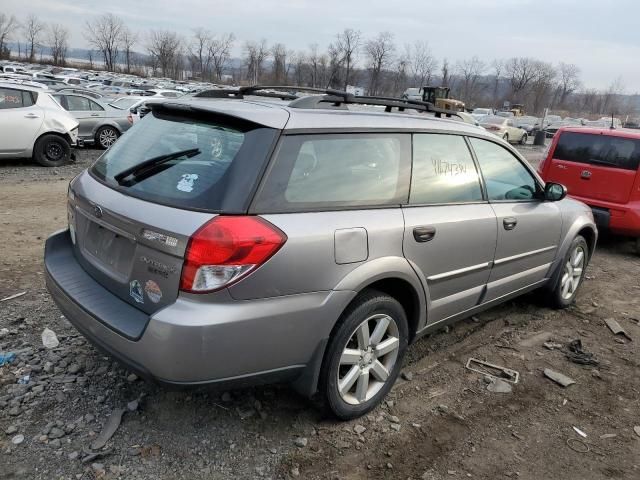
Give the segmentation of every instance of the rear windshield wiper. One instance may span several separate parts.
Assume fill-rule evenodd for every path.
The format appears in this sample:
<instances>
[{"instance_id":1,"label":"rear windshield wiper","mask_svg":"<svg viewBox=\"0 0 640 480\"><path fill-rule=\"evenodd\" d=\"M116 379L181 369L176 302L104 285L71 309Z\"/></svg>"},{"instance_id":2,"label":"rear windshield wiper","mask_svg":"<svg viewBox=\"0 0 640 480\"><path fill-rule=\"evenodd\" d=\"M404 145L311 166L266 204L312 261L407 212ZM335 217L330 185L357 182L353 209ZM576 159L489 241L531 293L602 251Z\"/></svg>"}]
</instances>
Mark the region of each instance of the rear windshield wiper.
<instances>
[{"instance_id":1,"label":"rear windshield wiper","mask_svg":"<svg viewBox=\"0 0 640 480\"><path fill-rule=\"evenodd\" d=\"M114 176L114 178L119 185L130 186L153 175L155 170L157 173L157 167L170 161L183 157L186 159L193 157L201 153L200 148L192 148L158 156L151 158L124 170ZM127 182L125 179L133 175L133 178Z\"/></svg>"}]
</instances>

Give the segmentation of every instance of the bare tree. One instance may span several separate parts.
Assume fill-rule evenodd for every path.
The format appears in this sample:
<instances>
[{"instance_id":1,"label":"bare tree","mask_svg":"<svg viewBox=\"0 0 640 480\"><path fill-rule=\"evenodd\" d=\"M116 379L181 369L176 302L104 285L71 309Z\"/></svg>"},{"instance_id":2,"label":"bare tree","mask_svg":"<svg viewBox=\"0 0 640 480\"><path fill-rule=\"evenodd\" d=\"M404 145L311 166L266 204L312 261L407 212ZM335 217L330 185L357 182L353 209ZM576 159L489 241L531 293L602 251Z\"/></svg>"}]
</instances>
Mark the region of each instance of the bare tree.
<instances>
[{"instance_id":1,"label":"bare tree","mask_svg":"<svg viewBox=\"0 0 640 480\"><path fill-rule=\"evenodd\" d=\"M117 63L119 48L121 39L121 35L124 25L120 18L111 13L106 13L96 18L92 21L87 21L85 27L85 36L88 42L98 50L102 56L107 70L114 71Z\"/></svg>"},{"instance_id":2,"label":"bare tree","mask_svg":"<svg viewBox=\"0 0 640 480\"><path fill-rule=\"evenodd\" d=\"M441 69L441 74L442 78L441 85L445 87L450 86L451 80L451 75L450 73L448 60L445 58L443 61Z\"/></svg>"},{"instance_id":3,"label":"bare tree","mask_svg":"<svg viewBox=\"0 0 640 480\"><path fill-rule=\"evenodd\" d=\"M335 46L340 56L340 64L344 66L344 89L346 89L352 79L352 74L355 66L356 56L361 45L361 32L359 31L348 28L336 36L336 42Z\"/></svg>"},{"instance_id":4,"label":"bare tree","mask_svg":"<svg viewBox=\"0 0 640 480\"><path fill-rule=\"evenodd\" d=\"M29 54L29 61L32 62L35 60L36 50L41 47L40 43L42 39L42 35L45 29L45 24L38 19L39 18L33 14L29 14L23 25L24 35L25 33L26 42Z\"/></svg>"},{"instance_id":5,"label":"bare tree","mask_svg":"<svg viewBox=\"0 0 640 480\"><path fill-rule=\"evenodd\" d=\"M340 72L342 67L342 63L341 53L339 47L333 43L328 46L327 62L328 64L326 79L326 87L334 87L338 88L338 86L341 82L340 77Z\"/></svg>"},{"instance_id":6,"label":"bare tree","mask_svg":"<svg viewBox=\"0 0 640 480\"><path fill-rule=\"evenodd\" d=\"M501 75L504 69L504 62L498 59L494 59L491 64L493 71L494 78L493 91L493 106L497 105L498 101L498 91Z\"/></svg>"},{"instance_id":7,"label":"bare tree","mask_svg":"<svg viewBox=\"0 0 640 480\"><path fill-rule=\"evenodd\" d=\"M537 61L536 64L536 75L533 81L532 85L533 101L532 106L535 113L541 113L545 106L549 105L549 98L553 88L554 80L557 74L555 68L550 64L545 62Z\"/></svg>"},{"instance_id":8,"label":"bare tree","mask_svg":"<svg viewBox=\"0 0 640 480\"><path fill-rule=\"evenodd\" d=\"M211 44L213 40L211 32L201 27L194 29L193 41L189 47L189 53L195 68L191 69L197 71L201 79L205 79L205 74L210 71L211 55Z\"/></svg>"},{"instance_id":9,"label":"bare tree","mask_svg":"<svg viewBox=\"0 0 640 480\"><path fill-rule=\"evenodd\" d=\"M162 76L176 78L180 69L182 42L176 33L168 30L153 30L150 33L147 45L147 51L152 61L152 68L161 70Z\"/></svg>"},{"instance_id":10,"label":"bare tree","mask_svg":"<svg viewBox=\"0 0 640 480\"><path fill-rule=\"evenodd\" d=\"M616 114L620 113L621 107L621 101L620 96L624 94L625 88L621 77L618 77L610 84L606 91L605 90L601 96L600 107L598 113L608 114Z\"/></svg>"},{"instance_id":11,"label":"bare tree","mask_svg":"<svg viewBox=\"0 0 640 480\"><path fill-rule=\"evenodd\" d=\"M272 66L273 64L273 81L277 84L281 84L286 83L287 77L287 53L285 45L281 43L276 43L271 49L271 55L273 59Z\"/></svg>"},{"instance_id":12,"label":"bare tree","mask_svg":"<svg viewBox=\"0 0 640 480\"><path fill-rule=\"evenodd\" d=\"M435 70L437 69L438 63L433 55L427 42L425 41L417 41L412 45L405 46L406 51L406 55L409 62L413 78L419 87L425 86L431 83L431 79Z\"/></svg>"},{"instance_id":13,"label":"bare tree","mask_svg":"<svg viewBox=\"0 0 640 480\"><path fill-rule=\"evenodd\" d=\"M246 42L244 47L245 53L245 64L247 68L247 80L253 84L257 84L259 83L263 73L264 63L269 55L269 51L266 40L264 38L260 43L252 42Z\"/></svg>"},{"instance_id":14,"label":"bare tree","mask_svg":"<svg viewBox=\"0 0 640 480\"><path fill-rule=\"evenodd\" d=\"M534 59L526 57L515 57L507 60L504 67L506 75L509 79L511 87L511 93L514 101L524 101L527 89L536 78L538 74L539 62Z\"/></svg>"},{"instance_id":15,"label":"bare tree","mask_svg":"<svg viewBox=\"0 0 640 480\"><path fill-rule=\"evenodd\" d=\"M138 35L132 31L125 25L123 25L121 30L120 37L120 48L124 55L125 62L126 68L126 74L131 72L132 61L133 47L138 41Z\"/></svg>"},{"instance_id":16,"label":"bare tree","mask_svg":"<svg viewBox=\"0 0 640 480\"><path fill-rule=\"evenodd\" d=\"M50 44L52 60L53 64L56 65L64 66L66 62L66 58L68 47L68 43L69 31L64 26L57 24L51 24L49 31L48 43Z\"/></svg>"},{"instance_id":17,"label":"bare tree","mask_svg":"<svg viewBox=\"0 0 640 480\"><path fill-rule=\"evenodd\" d=\"M396 46L393 42L393 35L388 32L381 32L377 37L365 43L365 50L368 62L368 66L370 73L369 94L374 96L379 94L380 86L380 80L383 70L388 68L393 58Z\"/></svg>"},{"instance_id":18,"label":"bare tree","mask_svg":"<svg viewBox=\"0 0 640 480\"><path fill-rule=\"evenodd\" d=\"M397 59L395 63L395 67L393 75L393 83L391 89L394 94L399 96L406 88L408 83L408 71L410 64L409 60L406 54L401 54Z\"/></svg>"},{"instance_id":19,"label":"bare tree","mask_svg":"<svg viewBox=\"0 0 640 480\"><path fill-rule=\"evenodd\" d=\"M4 13L0 13L0 59L4 53L6 48L5 44L10 38L14 31L18 28L19 24L16 18L12 15L10 16Z\"/></svg>"},{"instance_id":20,"label":"bare tree","mask_svg":"<svg viewBox=\"0 0 640 480\"><path fill-rule=\"evenodd\" d=\"M483 74L486 69L485 63L475 56L470 59L457 62L456 69L459 74L462 78L462 99L466 102L470 102L475 95L479 76Z\"/></svg>"},{"instance_id":21,"label":"bare tree","mask_svg":"<svg viewBox=\"0 0 640 480\"><path fill-rule=\"evenodd\" d=\"M310 78L309 80L309 84L311 87L315 87L319 84L318 80L319 74L319 60L320 56L318 50L319 48L317 43L315 43L310 45L309 49L310 51L308 55L309 71Z\"/></svg>"},{"instance_id":22,"label":"bare tree","mask_svg":"<svg viewBox=\"0 0 640 480\"><path fill-rule=\"evenodd\" d=\"M568 96L580 87L580 70L575 64L568 64L561 62L558 67L558 87L559 99L558 101L560 106L564 106Z\"/></svg>"},{"instance_id":23,"label":"bare tree","mask_svg":"<svg viewBox=\"0 0 640 480\"><path fill-rule=\"evenodd\" d=\"M213 39L209 45L209 55L212 59L215 76L218 81L222 80L222 76L227 64L230 60L231 52L235 38L234 33L229 33Z\"/></svg>"}]
</instances>

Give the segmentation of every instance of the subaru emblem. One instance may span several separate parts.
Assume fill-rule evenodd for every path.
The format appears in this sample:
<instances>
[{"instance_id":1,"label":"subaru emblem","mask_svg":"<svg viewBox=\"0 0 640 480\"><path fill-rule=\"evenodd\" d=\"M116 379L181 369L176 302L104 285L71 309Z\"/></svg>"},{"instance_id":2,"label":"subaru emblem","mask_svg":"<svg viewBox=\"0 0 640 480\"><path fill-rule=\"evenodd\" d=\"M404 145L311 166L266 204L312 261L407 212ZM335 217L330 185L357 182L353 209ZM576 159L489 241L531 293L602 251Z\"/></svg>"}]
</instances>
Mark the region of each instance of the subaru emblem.
<instances>
[{"instance_id":1,"label":"subaru emblem","mask_svg":"<svg viewBox=\"0 0 640 480\"><path fill-rule=\"evenodd\" d=\"M103 216L103 212L101 207L97 205L94 205L93 210L94 208L94 214L97 218L101 218Z\"/></svg>"}]
</instances>

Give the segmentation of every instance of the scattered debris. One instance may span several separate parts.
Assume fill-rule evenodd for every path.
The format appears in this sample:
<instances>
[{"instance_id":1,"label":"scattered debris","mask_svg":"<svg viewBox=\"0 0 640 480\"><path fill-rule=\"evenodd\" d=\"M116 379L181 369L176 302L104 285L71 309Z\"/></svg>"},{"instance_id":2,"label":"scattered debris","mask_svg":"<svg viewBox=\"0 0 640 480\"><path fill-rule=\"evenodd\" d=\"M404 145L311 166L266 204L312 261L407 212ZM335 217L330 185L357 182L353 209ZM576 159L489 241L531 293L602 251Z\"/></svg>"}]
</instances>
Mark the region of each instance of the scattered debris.
<instances>
[{"instance_id":1,"label":"scattered debris","mask_svg":"<svg viewBox=\"0 0 640 480\"><path fill-rule=\"evenodd\" d=\"M98 450L104 447L111 437L113 436L120 424L124 413L124 409L115 409L111 414L107 420L101 432L95 440L91 444L91 450Z\"/></svg>"},{"instance_id":2,"label":"scattered debris","mask_svg":"<svg viewBox=\"0 0 640 480\"><path fill-rule=\"evenodd\" d=\"M565 354L566 358L572 362L583 365L587 365L598 366L600 362L595 357L593 353L588 352L583 348L582 343L580 339L575 339L567 344L567 348L568 350Z\"/></svg>"},{"instance_id":3,"label":"scattered debris","mask_svg":"<svg viewBox=\"0 0 640 480\"><path fill-rule=\"evenodd\" d=\"M519 374L517 371L483 361L473 358L469 358L465 367L468 370L491 377L501 379L509 383L517 384L519 380Z\"/></svg>"},{"instance_id":4,"label":"scattered debris","mask_svg":"<svg viewBox=\"0 0 640 480\"><path fill-rule=\"evenodd\" d=\"M583 431L578 428L574 426L572 427L574 430L574 431L580 435L581 437L586 438L587 436L587 434L583 432Z\"/></svg>"},{"instance_id":5,"label":"scattered debris","mask_svg":"<svg viewBox=\"0 0 640 480\"><path fill-rule=\"evenodd\" d=\"M18 298L26 294L28 292L24 291L23 292L17 293L13 295L0 299L0 303Z\"/></svg>"},{"instance_id":6,"label":"scattered debris","mask_svg":"<svg viewBox=\"0 0 640 480\"><path fill-rule=\"evenodd\" d=\"M128 375L127 378L126 378L129 383L132 383L138 380L138 376L136 374L132 373Z\"/></svg>"},{"instance_id":7,"label":"scattered debris","mask_svg":"<svg viewBox=\"0 0 640 480\"><path fill-rule=\"evenodd\" d=\"M544 331L537 334L531 336L520 342L519 345L525 347L533 347L541 343L549 341L552 336L554 332Z\"/></svg>"},{"instance_id":8,"label":"scattered debris","mask_svg":"<svg viewBox=\"0 0 640 480\"><path fill-rule=\"evenodd\" d=\"M492 378L490 383L486 386L487 390L493 393L512 393L512 388L511 384L507 383L507 382L499 378Z\"/></svg>"},{"instance_id":9,"label":"scattered debris","mask_svg":"<svg viewBox=\"0 0 640 480\"><path fill-rule=\"evenodd\" d=\"M579 453L586 453L590 451L590 449L589 445L582 441L582 440L574 438L568 438L567 441L567 445L573 450Z\"/></svg>"},{"instance_id":10,"label":"scattered debris","mask_svg":"<svg viewBox=\"0 0 640 480\"><path fill-rule=\"evenodd\" d=\"M134 412L138 409L139 405L139 401L138 400L134 400L132 401L127 403L127 408L130 412Z\"/></svg>"},{"instance_id":11,"label":"scattered debris","mask_svg":"<svg viewBox=\"0 0 640 480\"><path fill-rule=\"evenodd\" d=\"M49 349L53 349L59 346L59 341L54 331L50 330L49 328L45 328L42 333L42 343L45 348Z\"/></svg>"},{"instance_id":12,"label":"scattered debris","mask_svg":"<svg viewBox=\"0 0 640 480\"><path fill-rule=\"evenodd\" d=\"M543 345L546 348L550 350L561 349L563 345L558 343L550 342L544 342Z\"/></svg>"},{"instance_id":13,"label":"scattered debris","mask_svg":"<svg viewBox=\"0 0 640 480\"><path fill-rule=\"evenodd\" d=\"M567 387L577 382L565 375L550 369L544 369L544 375L555 382L564 387Z\"/></svg>"},{"instance_id":14,"label":"scattered debris","mask_svg":"<svg viewBox=\"0 0 640 480\"><path fill-rule=\"evenodd\" d=\"M11 363L16 357L16 354L13 352L8 352L4 354L0 353L0 366Z\"/></svg>"},{"instance_id":15,"label":"scattered debris","mask_svg":"<svg viewBox=\"0 0 640 480\"><path fill-rule=\"evenodd\" d=\"M306 447L308 443L308 439L304 437L297 437L294 441L294 443L297 447L302 448Z\"/></svg>"},{"instance_id":16,"label":"scattered debris","mask_svg":"<svg viewBox=\"0 0 640 480\"><path fill-rule=\"evenodd\" d=\"M413 373L411 372L402 372L402 374L401 375L404 380L408 381L412 381L413 377Z\"/></svg>"},{"instance_id":17,"label":"scattered debris","mask_svg":"<svg viewBox=\"0 0 640 480\"><path fill-rule=\"evenodd\" d=\"M601 439L608 439L617 437L617 434L604 434L599 437Z\"/></svg>"},{"instance_id":18,"label":"scattered debris","mask_svg":"<svg viewBox=\"0 0 640 480\"><path fill-rule=\"evenodd\" d=\"M91 452L83 451L84 455L84 456L81 461L83 463L88 463L98 458L103 457L110 455L113 451L112 449L102 450L104 451L95 452Z\"/></svg>"},{"instance_id":19,"label":"scattered debris","mask_svg":"<svg viewBox=\"0 0 640 480\"><path fill-rule=\"evenodd\" d=\"M635 434L636 432L636 435L640 437L640 426L634 426L634 429L633 427Z\"/></svg>"},{"instance_id":20,"label":"scattered debris","mask_svg":"<svg viewBox=\"0 0 640 480\"><path fill-rule=\"evenodd\" d=\"M21 444L24 440L24 435L20 434L18 434L11 439L12 444L17 445Z\"/></svg>"},{"instance_id":21,"label":"scattered debris","mask_svg":"<svg viewBox=\"0 0 640 480\"><path fill-rule=\"evenodd\" d=\"M607 319L604 319L605 323L614 335L619 335L619 334L625 337L629 340L632 341L632 339L630 335L625 331L615 319L611 318Z\"/></svg>"},{"instance_id":22,"label":"scattered debris","mask_svg":"<svg viewBox=\"0 0 640 480\"><path fill-rule=\"evenodd\" d=\"M30 375L25 375L19 379L17 383L20 384L25 385L29 383L30 381Z\"/></svg>"},{"instance_id":23,"label":"scattered debris","mask_svg":"<svg viewBox=\"0 0 640 480\"><path fill-rule=\"evenodd\" d=\"M359 435L361 435L367 430L366 427L363 426L358 424L354 428L354 432Z\"/></svg>"}]
</instances>

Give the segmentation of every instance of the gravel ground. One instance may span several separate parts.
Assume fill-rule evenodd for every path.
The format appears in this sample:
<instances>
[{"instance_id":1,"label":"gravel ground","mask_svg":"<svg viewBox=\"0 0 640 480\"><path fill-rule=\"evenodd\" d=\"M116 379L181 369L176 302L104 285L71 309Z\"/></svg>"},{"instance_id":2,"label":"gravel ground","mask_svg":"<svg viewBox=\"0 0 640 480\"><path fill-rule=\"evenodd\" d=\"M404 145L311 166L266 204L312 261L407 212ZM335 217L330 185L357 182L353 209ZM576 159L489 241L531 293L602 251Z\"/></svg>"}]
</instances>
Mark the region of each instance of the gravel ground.
<instances>
[{"instance_id":1,"label":"gravel ground","mask_svg":"<svg viewBox=\"0 0 640 480\"><path fill-rule=\"evenodd\" d=\"M0 241L4 251L0 261L0 299L24 291L23 296L0 303L0 352L16 352L17 360L0 368L0 478L51 479L168 479L289 478L354 479L367 478L436 479L475 478L565 479L640 478L640 424L639 327L640 259L625 239L603 238L575 306L562 312L546 309L539 295L528 295L416 342L408 353L403 376L383 405L359 421L340 423L326 417L318 405L298 396L286 386L271 386L227 392L207 389L172 391L141 381L92 347L64 319L47 294L42 277L42 239L66 223L65 198L68 181L101 154L96 150L80 150L77 164L50 170L18 162L0 165ZM463 369L468 357L484 359L519 371L522 379L507 393L499 393L481 376ZM597 366L578 365L565 358L564 345L576 338L600 361ZM545 367L561 372L577 381L565 389L542 376ZM124 409L120 425L102 448L97 443L106 427ZM636 342L612 334L603 322L614 317ZM46 327L55 332L60 345L45 349L41 334ZM542 150L526 145L521 151L535 165ZM574 426L588 436L579 436Z\"/></svg>"}]
</instances>

